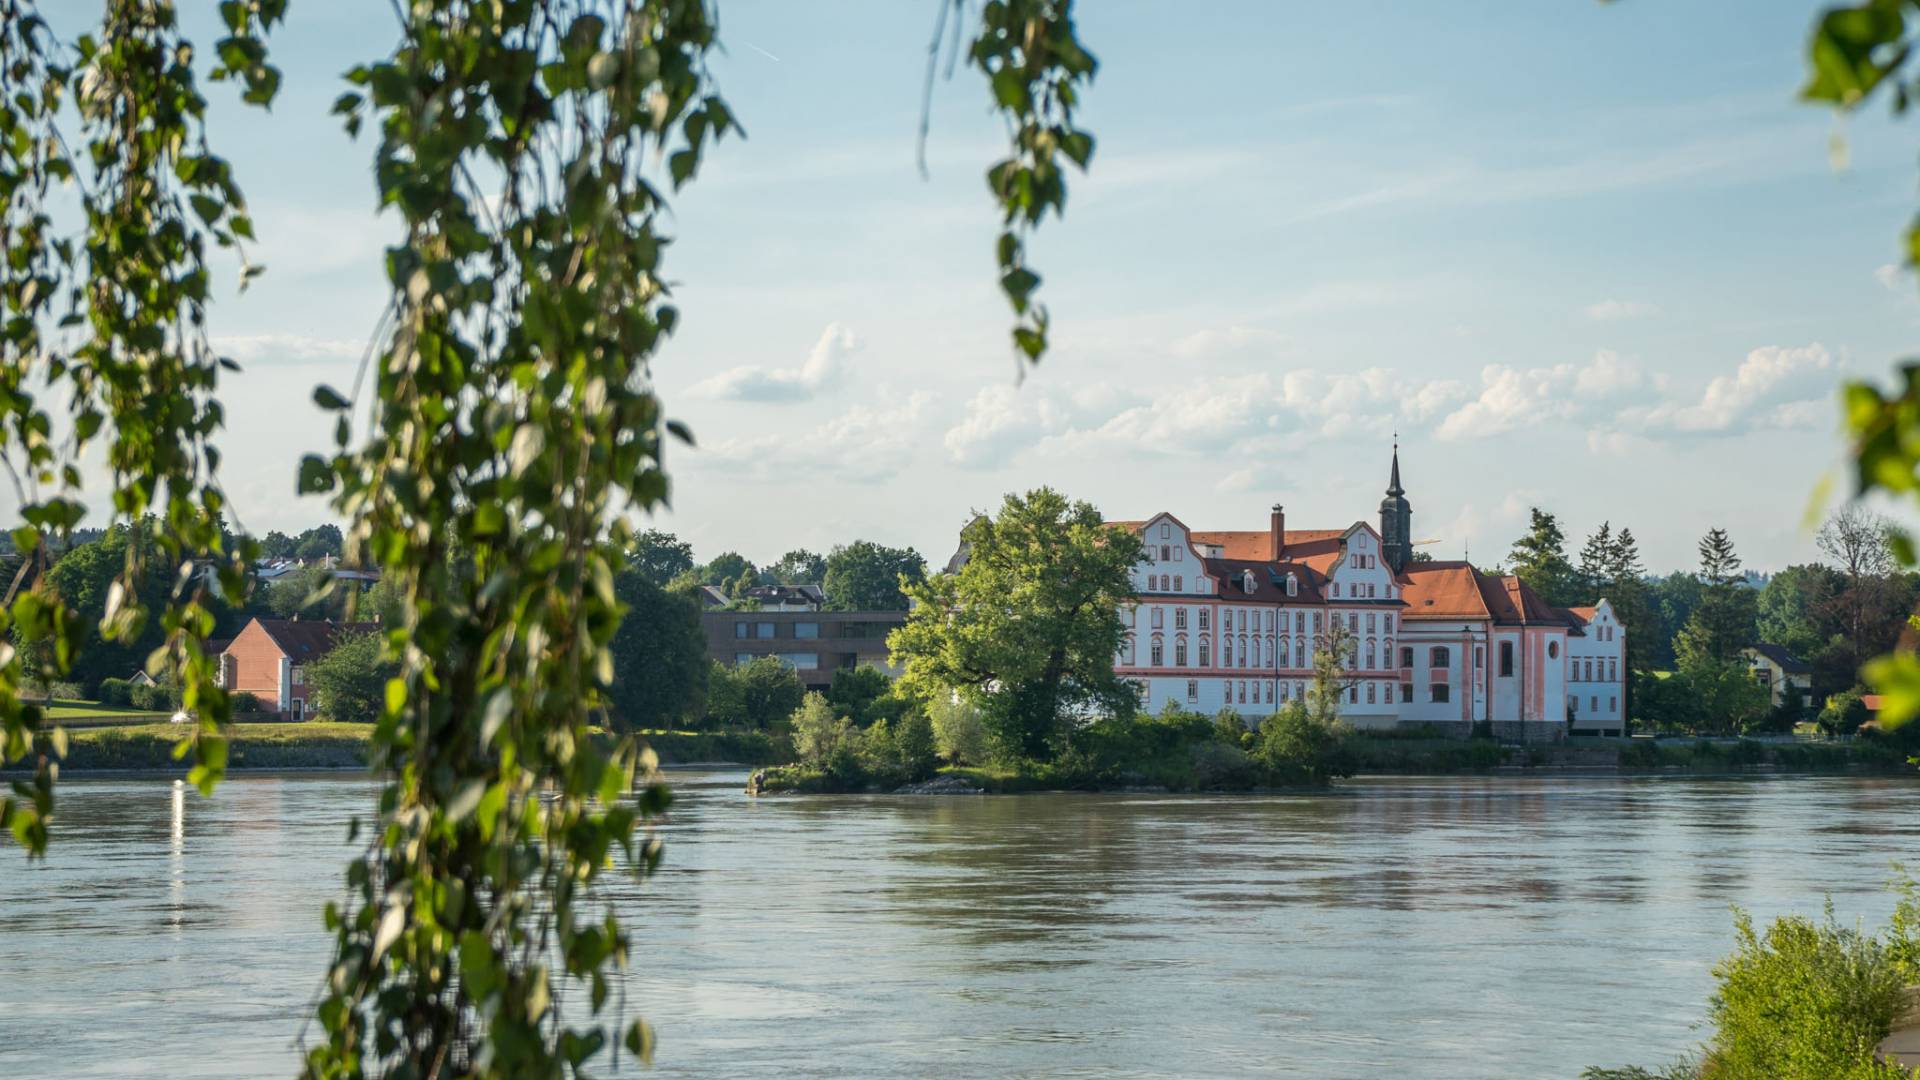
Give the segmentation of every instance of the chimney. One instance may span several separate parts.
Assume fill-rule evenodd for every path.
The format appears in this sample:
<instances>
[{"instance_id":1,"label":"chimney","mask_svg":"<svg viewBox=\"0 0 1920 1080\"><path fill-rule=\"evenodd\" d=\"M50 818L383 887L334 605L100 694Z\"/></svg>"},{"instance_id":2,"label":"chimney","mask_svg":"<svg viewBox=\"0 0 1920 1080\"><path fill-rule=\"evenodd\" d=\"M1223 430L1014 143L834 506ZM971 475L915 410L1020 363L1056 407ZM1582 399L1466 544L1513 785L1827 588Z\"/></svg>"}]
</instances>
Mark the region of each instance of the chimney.
<instances>
[{"instance_id":1,"label":"chimney","mask_svg":"<svg viewBox=\"0 0 1920 1080\"><path fill-rule=\"evenodd\" d=\"M1272 560L1276 562L1283 561L1285 556L1284 507L1276 503L1271 507L1270 530L1270 548Z\"/></svg>"}]
</instances>

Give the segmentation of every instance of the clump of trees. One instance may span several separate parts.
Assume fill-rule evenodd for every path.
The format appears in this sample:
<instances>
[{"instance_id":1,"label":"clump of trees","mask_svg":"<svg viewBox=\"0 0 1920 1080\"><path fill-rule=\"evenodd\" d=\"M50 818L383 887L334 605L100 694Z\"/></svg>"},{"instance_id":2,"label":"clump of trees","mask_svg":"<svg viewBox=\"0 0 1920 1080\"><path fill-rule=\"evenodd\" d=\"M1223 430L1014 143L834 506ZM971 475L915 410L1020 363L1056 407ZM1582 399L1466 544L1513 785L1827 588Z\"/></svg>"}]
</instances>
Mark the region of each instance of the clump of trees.
<instances>
[{"instance_id":1,"label":"clump of trees","mask_svg":"<svg viewBox=\"0 0 1920 1080\"><path fill-rule=\"evenodd\" d=\"M1851 503L1825 521L1815 539L1823 561L1790 567L1760 580L1746 574L1732 538L1724 529L1712 528L1700 539L1698 568L1661 577L1647 576L1631 531L1605 522L1586 539L1577 561L1567 558L1565 534L1554 514L1533 508L1528 530L1514 545L1506 566L1555 606L1579 606L1607 598L1628 630L1626 637L1627 706L1636 724L1644 729L1700 734L1730 734L1785 730L1817 716L1821 703L1856 686L1863 663L1894 648L1920 595L1920 576L1902 570L1895 548L1900 538L1885 519ZM1812 669L1810 693L1789 693L1777 707L1753 675L1743 651L1756 644L1773 644L1808 662Z\"/></svg>"}]
</instances>

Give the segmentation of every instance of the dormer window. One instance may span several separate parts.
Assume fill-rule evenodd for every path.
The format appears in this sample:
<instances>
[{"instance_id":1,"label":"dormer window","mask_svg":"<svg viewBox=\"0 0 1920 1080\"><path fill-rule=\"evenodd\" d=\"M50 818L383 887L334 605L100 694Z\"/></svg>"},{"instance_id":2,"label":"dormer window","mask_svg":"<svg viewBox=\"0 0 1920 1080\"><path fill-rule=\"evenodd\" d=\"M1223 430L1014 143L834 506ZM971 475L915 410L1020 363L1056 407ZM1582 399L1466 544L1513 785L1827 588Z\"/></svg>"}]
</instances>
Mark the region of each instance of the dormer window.
<instances>
[{"instance_id":1,"label":"dormer window","mask_svg":"<svg viewBox=\"0 0 1920 1080\"><path fill-rule=\"evenodd\" d=\"M1243 570L1242 577L1242 588L1244 592L1251 594L1255 591L1254 576L1251 570Z\"/></svg>"},{"instance_id":2,"label":"dormer window","mask_svg":"<svg viewBox=\"0 0 1920 1080\"><path fill-rule=\"evenodd\" d=\"M1296 575L1290 572L1286 577L1285 585L1286 593L1290 597L1298 595L1298 580Z\"/></svg>"}]
</instances>

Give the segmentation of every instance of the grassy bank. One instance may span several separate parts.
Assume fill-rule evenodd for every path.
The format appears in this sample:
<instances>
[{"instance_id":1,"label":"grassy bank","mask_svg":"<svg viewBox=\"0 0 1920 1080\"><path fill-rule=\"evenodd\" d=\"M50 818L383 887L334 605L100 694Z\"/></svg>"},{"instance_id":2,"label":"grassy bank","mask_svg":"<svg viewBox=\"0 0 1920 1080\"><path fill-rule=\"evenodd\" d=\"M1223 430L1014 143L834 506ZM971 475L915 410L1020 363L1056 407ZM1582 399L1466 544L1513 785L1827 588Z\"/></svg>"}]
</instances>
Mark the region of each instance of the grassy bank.
<instances>
[{"instance_id":1,"label":"grassy bank","mask_svg":"<svg viewBox=\"0 0 1920 1080\"><path fill-rule=\"evenodd\" d=\"M1873 742L1774 744L1754 740L1659 742L1649 739L1582 740L1556 744L1510 745L1489 740L1355 733L1346 739L1343 747L1354 776L1447 775L1502 772L1611 771L1628 774L1684 772L1714 774L1748 771L1913 773L1906 750ZM1085 758L1003 765L943 767L937 775L955 784L992 793L1055 791L1119 791L1145 789L1234 792L1301 789L1264 783L1221 749L1189 744L1173 752L1153 753L1096 767ZM764 772L758 790L763 793L837 793L892 790L889 786L847 782L818 767L792 765Z\"/></svg>"},{"instance_id":2,"label":"grassy bank","mask_svg":"<svg viewBox=\"0 0 1920 1080\"><path fill-rule=\"evenodd\" d=\"M371 729L366 725L310 721L293 723L239 723L228 728L230 771L364 768ZM185 771L192 762L175 760L173 750L186 728L160 721L102 726L72 725L68 731L68 751L60 766L66 774L97 770ZM641 733L663 764L730 762L751 765L769 764L781 759L775 743L765 733L664 731Z\"/></svg>"}]
</instances>

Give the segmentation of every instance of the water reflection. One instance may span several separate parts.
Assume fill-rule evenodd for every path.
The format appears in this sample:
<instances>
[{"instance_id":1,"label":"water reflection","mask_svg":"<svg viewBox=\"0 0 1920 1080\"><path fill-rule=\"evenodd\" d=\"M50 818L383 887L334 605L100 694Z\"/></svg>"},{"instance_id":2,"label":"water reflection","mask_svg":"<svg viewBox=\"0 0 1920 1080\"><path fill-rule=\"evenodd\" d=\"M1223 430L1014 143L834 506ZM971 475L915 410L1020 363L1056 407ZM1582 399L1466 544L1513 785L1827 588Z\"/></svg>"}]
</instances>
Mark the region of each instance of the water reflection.
<instances>
[{"instance_id":1,"label":"water reflection","mask_svg":"<svg viewBox=\"0 0 1920 1080\"><path fill-rule=\"evenodd\" d=\"M675 773L678 797L661 874L612 891L638 937L627 995L663 1034L655 1076L901 1076L964 1070L971 1074L1569 1077L1582 1065L1656 1059L1690 1045L1710 987L1708 967L1730 945L1729 902L1756 912L1813 911L1830 892L1843 918L1883 916L1888 862L1910 848L1920 821L1920 783L1887 779L1765 778L1738 781L1465 779L1366 781L1325 797L1078 796L746 799L734 773ZM0 869L0 904L17 916L0 937L0 1076L251 1076L295 1071L290 1042L329 950L318 909L338 896L346 819L370 806L373 788L355 780L236 776L211 800L169 780L68 784L52 859ZM155 1043L147 1036L156 1011L192 1037Z\"/></svg>"}]
</instances>

